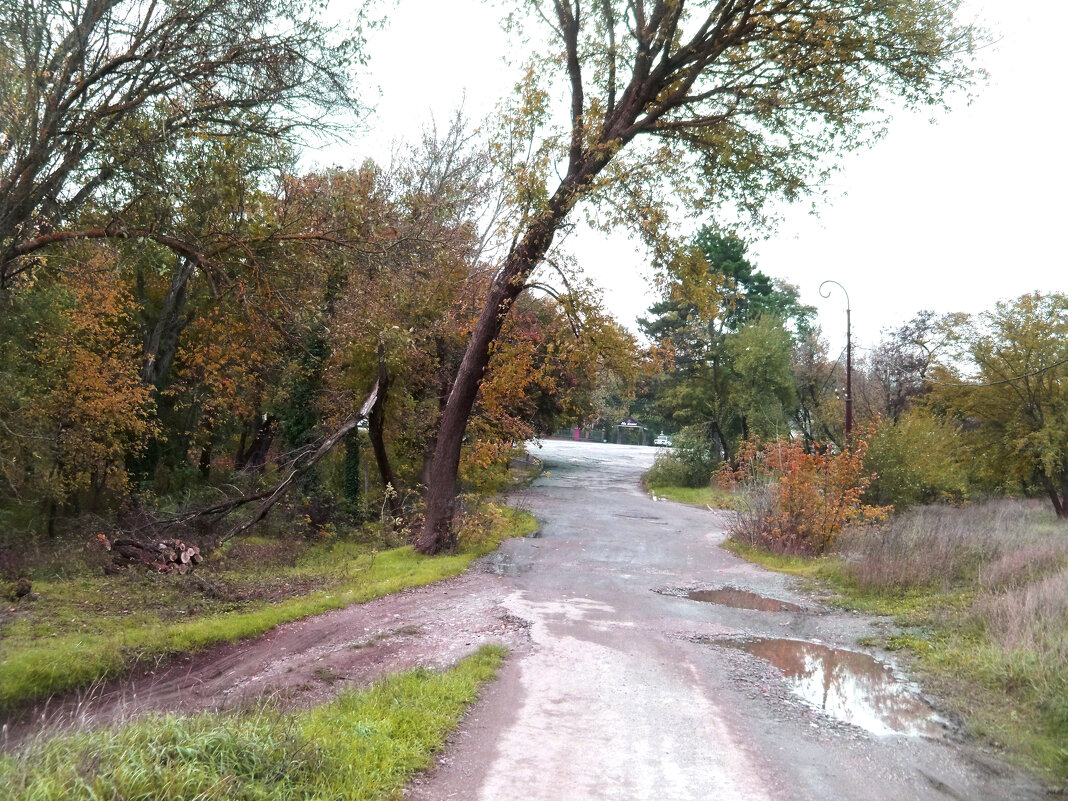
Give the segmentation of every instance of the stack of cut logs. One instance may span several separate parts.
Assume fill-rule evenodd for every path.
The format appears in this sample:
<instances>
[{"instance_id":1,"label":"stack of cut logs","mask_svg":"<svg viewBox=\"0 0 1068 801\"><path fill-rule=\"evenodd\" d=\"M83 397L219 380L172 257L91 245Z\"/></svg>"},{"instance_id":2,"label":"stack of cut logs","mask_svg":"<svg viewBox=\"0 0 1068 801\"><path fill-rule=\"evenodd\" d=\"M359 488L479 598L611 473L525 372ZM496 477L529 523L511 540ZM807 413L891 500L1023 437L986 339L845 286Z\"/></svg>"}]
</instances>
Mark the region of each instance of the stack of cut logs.
<instances>
[{"instance_id":1,"label":"stack of cut logs","mask_svg":"<svg viewBox=\"0 0 1068 801\"><path fill-rule=\"evenodd\" d=\"M198 546L185 543L181 540L171 539L150 543L146 543L121 537L110 543L110 550L114 553L116 563L140 562L162 573L176 572L184 575L203 560Z\"/></svg>"}]
</instances>

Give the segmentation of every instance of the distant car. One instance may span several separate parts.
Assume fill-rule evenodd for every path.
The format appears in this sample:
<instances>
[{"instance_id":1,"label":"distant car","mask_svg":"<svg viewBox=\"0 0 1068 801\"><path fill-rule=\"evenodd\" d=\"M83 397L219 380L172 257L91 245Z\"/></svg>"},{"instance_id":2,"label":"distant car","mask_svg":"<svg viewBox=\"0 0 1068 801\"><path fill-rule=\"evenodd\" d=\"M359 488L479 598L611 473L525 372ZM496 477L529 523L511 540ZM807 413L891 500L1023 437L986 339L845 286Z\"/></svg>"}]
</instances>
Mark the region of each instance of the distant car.
<instances>
[{"instance_id":1,"label":"distant car","mask_svg":"<svg viewBox=\"0 0 1068 801\"><path fill-rule=\"evenodd\" d=\"M655 438L653 443L655 446L670 447L672 446L672 441L670 437L662 433Z\"/></svg>"}]
</instances>

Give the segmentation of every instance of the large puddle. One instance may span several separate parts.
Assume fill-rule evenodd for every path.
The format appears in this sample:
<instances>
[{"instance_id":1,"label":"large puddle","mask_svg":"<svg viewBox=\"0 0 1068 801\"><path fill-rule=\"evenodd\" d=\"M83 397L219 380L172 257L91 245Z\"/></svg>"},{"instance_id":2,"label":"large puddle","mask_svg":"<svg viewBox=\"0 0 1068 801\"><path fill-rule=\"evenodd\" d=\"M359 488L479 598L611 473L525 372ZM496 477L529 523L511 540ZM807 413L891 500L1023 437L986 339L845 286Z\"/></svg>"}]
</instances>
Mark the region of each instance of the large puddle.
<instances>
[{"instance_id":1,"label":"large puddle","mask_svg":"<svg viewBox=\"0 0 1068 801\"><path fill-rule=\"evenodd\" d=\"M737 608L751 609L768 612L796 612L801 611L801 607L795 604L768 598L749 591L727 587L718 589L704 590L694 590L687 593L686 597L692 600L717 604Z\"/></svg>"},{"instance_id":2,"label":"large puddle","mask_svg":"<svg viewBox=\"0 0 1068 801\"><path fill-rule=\"evenodd\" d=\"M939 736L945 729L944 721L919 697L915 686L897 676L890 666L862 653L796 640L768 638L724 642L720 644L743 650L767 661L781 671L791 689L806 702L839 720L845 721L878 735Z\"/></svg>"}]
</instances>

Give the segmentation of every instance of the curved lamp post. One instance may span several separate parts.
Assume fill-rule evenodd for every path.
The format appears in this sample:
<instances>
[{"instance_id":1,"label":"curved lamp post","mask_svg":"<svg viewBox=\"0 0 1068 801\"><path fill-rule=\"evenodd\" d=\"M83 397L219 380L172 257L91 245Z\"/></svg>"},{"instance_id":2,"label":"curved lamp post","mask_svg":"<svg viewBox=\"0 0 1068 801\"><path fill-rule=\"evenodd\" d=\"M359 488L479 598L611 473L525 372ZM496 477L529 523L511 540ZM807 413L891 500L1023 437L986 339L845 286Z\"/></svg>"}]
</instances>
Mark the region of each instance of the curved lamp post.
<instances>
[{"instance_id":1,"label":"curved lamp post","mask_svg":"<svg viewBox=\"0 0 1068 801\"><path fill-rule=\"evenodd\" d=\"M847 443L851 437L853 422L853 417L851 383L852 364L851 353L851 312L849 295L843 285L834 280L825 280L819 287L820 297L829 298L830 290L823 289L830 283L836 286L846 295L847 341L846 354L847 358L846 371L845 410L845 434Z\"/></svg>"}]
</instances>

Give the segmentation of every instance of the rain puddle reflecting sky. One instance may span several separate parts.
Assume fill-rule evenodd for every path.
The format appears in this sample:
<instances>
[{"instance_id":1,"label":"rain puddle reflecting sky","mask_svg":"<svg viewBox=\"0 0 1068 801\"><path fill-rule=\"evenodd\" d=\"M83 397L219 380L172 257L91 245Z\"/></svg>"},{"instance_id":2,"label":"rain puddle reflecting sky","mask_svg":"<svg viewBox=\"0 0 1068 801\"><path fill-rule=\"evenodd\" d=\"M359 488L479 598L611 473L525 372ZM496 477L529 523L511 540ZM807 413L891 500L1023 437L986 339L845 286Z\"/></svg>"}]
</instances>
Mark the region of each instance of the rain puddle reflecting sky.
<instances>
[{"instance_id":1,"label":"rain puddle reflecting sky","mask_svg":"<svg viewBox=\"0 0 1068 801\"><path fill-rule=\"evenodd\" d=\"M808 703L839 720L845 721L878 735L939 736L944 730L943 722L917 694L915 686L897 677L890 666L862 653L796 640L768 638L720 643L726 646L743 650L767 661L781 671L792 691Z\"/></svg>"},{"instance_id":2,"label":"rain puddle reflecting sky","mask_svg":"<svg viewBox=\"0 0 1068 801\"><path fill-rule=\"evenodd\" d=\"M749 591L727 587L718 589L706 590L694 590L687 593L686 597L692 600L717 604L737 608L750 609L769 612L793 612L802 611L800 606L790 603L768 598Z\"/></svg>"}]
</instances>

